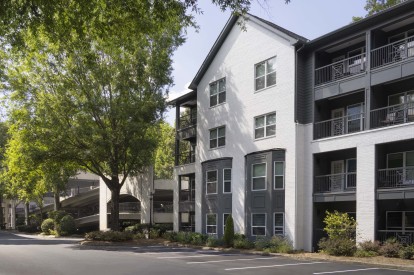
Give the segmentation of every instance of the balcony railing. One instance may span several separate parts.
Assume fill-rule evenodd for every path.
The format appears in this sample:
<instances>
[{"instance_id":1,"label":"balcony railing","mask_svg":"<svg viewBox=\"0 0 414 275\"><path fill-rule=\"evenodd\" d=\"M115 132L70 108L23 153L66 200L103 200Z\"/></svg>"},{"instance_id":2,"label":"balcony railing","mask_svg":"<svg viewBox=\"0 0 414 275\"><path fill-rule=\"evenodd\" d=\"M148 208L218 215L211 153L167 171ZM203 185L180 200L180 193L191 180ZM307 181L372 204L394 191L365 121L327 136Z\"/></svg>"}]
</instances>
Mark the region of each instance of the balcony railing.
<instances>
[{"instance_id":1,"label":"balcony railing","mask_svg":"<svg viewBox=\"0 0 414 275\"><path fill-rule=\"evenodd\" d=\"M414 231L412 230L378 230L378 234L377 239L382 242L386 241L387 239L394 238L403 244L410 245L414 243Z\"/></svg>"},{"instance_id":2,"label":"balcony railing","mask_svg":"<svg viewBox=\"0 0 414 275\"><path fill-rule=\"evenodd\" d=\"M185 152L178 155L178 161L177 165L183 165L193 163L195 162L195 152L193 151L189 151L191 152Z\"/></svg>"},{"instance_id":3,"label":"balcony railing","mask_svg":"<svg viewBox=\"0 0 414 275\"><path fill-rule=\"evenodd\" d=\"M124 203L119 203L119 212L122 213L140 213L141 211L141 206L139 202L122 202Z\"/></svg>"},{"instance_id":4,"label":"balcony railing","mask_svg":"<svg viewBox=\"0 0 414 275\"><path fill-rule=\"evenodd\" d=\"M191 114L187 114L187 115L180 116L179 123L179 130L194 126L197 124L197 112L192 112Z\"/></svg>"},{"instance_id":5,"label":"balcony railing","mask_svg":"<svg viewBox=\"0 0 414 275\"><path fill-rule=\"evenodd\" d=\"M347 173L344 173L325 175L315 177L314 193L326 193L335 192L354 191L356 187L356 172L351 172Z\"/></svg>"},{"instance_id":6,"label":"balcony railing","mask_svg":"<svg viewBox=\"0 0 414 275\"><path fill-rule=\"evenodd\" d=\"M401 61L414 56L414 35L405 39L398 41L394 42L371 51L371 67L374 69L383 66Z\"/></svg>"},{"instance_id":7,"label":"balcony railing","mask_svg":"<svg viewBox=\"0 0 414 275\"><path fill-rule=\"evenodd\" d=\"M363 54L357 55L331 64L323 67L321 67L315 70L315 85L320 85L331 82L364 72L366 68L366 56L364 52Z\"/></svg>"},{"instance_id":8,"label":"balcony railing","mask_svg":"<svg viewBox=\"0 0 414 275\"><path fill-rule=\"evenodd\" d=\"M169 201L154 201L153 204L153 208L155 213L173 213L173 202Z\"/></svg>"},{"instance_id":9,"label":"balcony railing","mask_svg":"<svg viewBox=\"0 0 414 275\"><path fill-rule=\"evenodd\" d=\"M398 168L378 169L378 183L377 187L380 189L401 188L414 188L414 167L407 167L403 168Z\"/></svg>"},{"instance_id":10,"label":"balcony railing","mask_svg":"<svg viewBox=\"0 0 414 275\"><path fill-rule=\"evenodd\" d=\"M188 190L180 190L180 196L179 194L180 199L180 203L181 202L195 201L195 189L190 190L192 191Z\"/></svg>"},{"instance_id":11,"label":"balcony railing","mask_svg":"<svg viewBox=\"0 0 414 275\"><path fill-rule=\"evenodd\" d=\"M342 135L357 132L364 130L364 112L359 114L351 115L314 123L314 139L326 138L327 137Z\"/></svg>"},{"instance_id":12,"label":"balcony railing","mask_svg":"<svg viewBox=\"0 0 414 275\"><path fill-rule=\"evenodd\" d=\"M399 124L414 122L414 103L407 103L405 104L401 104L389 106L373 110L371 112L370 124L371 128L375 128L386 127Z\"/></svg>"}]
</instances>

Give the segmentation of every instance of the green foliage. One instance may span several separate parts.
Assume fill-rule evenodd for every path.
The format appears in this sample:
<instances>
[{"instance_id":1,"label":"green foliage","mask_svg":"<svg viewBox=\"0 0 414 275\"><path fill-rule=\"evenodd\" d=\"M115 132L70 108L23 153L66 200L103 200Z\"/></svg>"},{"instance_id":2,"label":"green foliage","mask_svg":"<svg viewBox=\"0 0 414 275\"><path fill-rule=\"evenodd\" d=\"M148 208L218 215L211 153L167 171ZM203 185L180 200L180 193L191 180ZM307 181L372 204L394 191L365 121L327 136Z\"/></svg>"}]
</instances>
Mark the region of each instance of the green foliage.
<instances>
[{"instance_id":1,"label":"green foliage","mask_svg":"<svg viewBox=\"0 0 414 275\"><path fill-rule=\"evenodd\" d=\"M233 247L239 249L250 249L254 247L254 243L249 240L246 238L235 238Z\"/></svg>"},{"instance_id":2,"label":"green foliage","mask_svg":"<svg viewBox=\"0 0 414 275\"><path fill-rule=\"evenodd\" d=\"M287 237L277 236L273 236L270 240L270 245L264 250L265 252L276 253L291 253L293 252L293 248L292 244L289 239L285 238Z\"/></svg>"},{"instance_id":3,"label":"green foliage","mask_svg":"<svg viewBox=\"0 0 414 275\"><path fill-rule=\"evenodd\" d=\"M136 225L129 226L125 228L125 232L128 232L134 234L146 234L150 233L150 237L156 238L161 237L168 231L170 231L173 229L172 224L156 224L152 225L148 224L134 224Z\"/></svg>"},{"instance_id":4,"label":"green foliage","mask_svg":"<svg viewBox=\"0 0 414 275\"><path fill-rule=\"evenodd\" d=\"M412 244L411 246L407 246L400 249L399 254L398 254L401 259L411 259L414 255L414 248Z\"/></svg>"},{"instance_id":5,"label":"green foliage","mask_svg":"<svg viewBox=\"0 0 414 275\"><path fill-rule=\"evenodd\" d=\"M54 230L55 223L53 219L51 218L47 218L49 219L46 219L42 222L41 227L42 232L46 234L47 235L51 234L51 231Z\"/></svg>"},{"instance_id":6,"label":"green foliage","mask_svg":"<svg viewBox=\"0 0 414 275\"><path fill-rule=\"evenodd\" d=\"M31 225L23 225L25 224L17 226L16 227L19 232L32 233L34 233L39 232L38 227L39 226Z\"/></svg>"},{"instance_id":7,"label":"green foliage","mask_svg":"<svg viewBox=\"0 0 414 275\"><path fill-rule=\"evenodd\" d=\"M65 211L61 210L55 210L57 211L52 211L48 212L48 216L49 218L54 220L55 223L60 224L61 221L63 217L64 217L68 214Z\"/></svg>"},{"instance_id":8,"label":"green foliage","mask_svg":"<svg viewBox=\"0 0 414 275\"><path fill-rule=\"evenodd\" d=\"M214 237L215 236L208 236L206 243L206 246L211 247L219 247L224 245L224 243L222 239Z\"/></svg>"},{"instance_id":9,"label":"green foliage","mask_svg":"<svg viewBox=\"0 0 414 275\"><path fill-rule=\"evenodd\" d=\"M321 252L323 252L329 255L336 256L353 256L356 251L356 245L355 240L351 239L343 238L335 238L331 239L323 238L319 241L318 245L321 250Z\"/></svg>"},{"instance_id":10,"label":"green foliage","mask_svg":"<svg viewBox=\"0 0 414 275\"><path fill-rule=\"evenodd\" d=\"M347 239L353 239L355 234L356 224L355 220L346 213L341 213L335 210L333 213L326 211L326 216L324 220L325 226L324 230L328 235L330 239L342 238Z\"/></svg>"},{"instance_id":11,"label":"green foliage","mask_svg":"<svg viewBox=\"0 0 414 275\"><path fill-rule=\"evenodd\" d=\"M380 247L380 242L378 241L365 241L358 244L358 245L360 249L368 252L372 252L379 253Z\"/></svg>"},{"instance_id":12,"label":"green foliage","mask_svg":"<svg viewBox=\"0 0 414 275\"><path fill-rule=\"evenodd\" d=\"M355 257L365 258L366 257L374 257L379 255L379 253L372 251L368 251L360 249L357 249L355 253L354 254Z\"/></svg>"},{"instance_id":13,"label":"green foliage","mask_svg":"<svg viewBox=\"0 0 414 275\"><path fill-rule=\"evenodd\" d=\"M366 18L367 17L374 14L375 14L391 7L397 4L399 4L405 1L406 0L366 0L366 4L364 8L367 12ZM355 15L352 19L353 22L355 22L363 19L363 17L355 17Z\"/></svg>"},{"instance_id":14,"label":"green foliage","mask_svg":"<svg viewBox=\"0 0 414 275\"><path fill-rule=\"evenodd\" d=\"M61 219L60 224L60 235L64 236L69 235L70 235L76 232L76 227L74 218L70 215L66 215Z\"/></svg>"},{"instance_id":15,"label":"green foliage","mask_svg":"<svg viewBox=\"0 0 414 275\"><path fill-rule=\"evenodd\" d=\"M175 163L174 164L175 140L175 129L166 122L161 122L159 128L159 133L158 137L159 139L157 148L155 154L155 162L154 167L155 173L155 177L159 179L173 179L173 170Z\"/></svg>"},{"instance_id":16,"label":"green foliage","mask_svg":"<svg viewBox=\"0 0 414 275\"><path fill-rule=\"evenodd\" d=\"M234 225L232 215L229 215L225 222L225 229L223 238L224 244L228 247L232 247L234 243L234 233L235 235L234 229Z\"/></svg>"},{"instance_id":17,"label":"green foliage","mask_svg":"<svg viewBox=\"0 0 414 275\"><path fill-rule=\"evenodd\" d=\"M179 234L176 232L167 232L164 234L164 238L171 242L177 242L178 240L177 235Z\"/></svg>"},{"instance_id":18,"label":"green foliage","mask_svg":"<svg viewBox=\"0 0 414 275\"><path fill-rule=\"evenodd\" d=\"M106 232L100 231L94 231L86 234L85 235L85 239L91 241L97 241L118 242L122 242L129 241L133 239L134 235L128 232L110 231L104 231Z\"/></svg>"},{"instance_id":19,"label":"green foliage","mask_svg":"<svg viewBox=\"0 0 414 275\"><path fill-rule=\"evenodd\" d=\"M385 256L383 257L398 258L399 256L399 252L402 248L402 246L395 238L391 238L391 239L386 240L381 247L379 251L381 255Z\"/></svg>"}]
</instances>

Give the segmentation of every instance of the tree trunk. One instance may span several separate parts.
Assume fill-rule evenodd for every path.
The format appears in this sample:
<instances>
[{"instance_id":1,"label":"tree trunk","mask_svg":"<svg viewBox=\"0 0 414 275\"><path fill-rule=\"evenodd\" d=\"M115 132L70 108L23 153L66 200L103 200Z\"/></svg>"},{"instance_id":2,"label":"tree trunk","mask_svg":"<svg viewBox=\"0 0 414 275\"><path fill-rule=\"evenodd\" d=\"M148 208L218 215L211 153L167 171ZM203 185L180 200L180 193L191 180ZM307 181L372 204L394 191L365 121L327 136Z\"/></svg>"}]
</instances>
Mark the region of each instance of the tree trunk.
<instances>
[{"instance_id":1,"label":"tree trunk","mask_svg":"<svg viewBox=\"0 0 414 275\"><path fill-rule=\"evenodd\" d=\"M60 197L59 192L55 191L54 194L54 209L55 211L60 210L61 206L60 208Z\"/></svg>"},{"instance_id":2,"label":"tree trunk","mask_svg":"<svg viewBox=\"0 0 414 275\"><path fill-rule=\"evenodd\" d=\"M25 225L29 225L29 203L27 202L26 201L24 209L25 213Z\"/></svg>"},{"instance_id":3,"label":"tree trunk","mask_svg":"<svg viewBox=\"0 0 414 275\"><path fill-rule=\"evenodd\" d=\"M110 217L110 226L111 230L116 231L120 231L119 218L119 206L120 188L118 187L111 190L111 199L110 208L111 212Z\"/></svg>"}]
</instances>

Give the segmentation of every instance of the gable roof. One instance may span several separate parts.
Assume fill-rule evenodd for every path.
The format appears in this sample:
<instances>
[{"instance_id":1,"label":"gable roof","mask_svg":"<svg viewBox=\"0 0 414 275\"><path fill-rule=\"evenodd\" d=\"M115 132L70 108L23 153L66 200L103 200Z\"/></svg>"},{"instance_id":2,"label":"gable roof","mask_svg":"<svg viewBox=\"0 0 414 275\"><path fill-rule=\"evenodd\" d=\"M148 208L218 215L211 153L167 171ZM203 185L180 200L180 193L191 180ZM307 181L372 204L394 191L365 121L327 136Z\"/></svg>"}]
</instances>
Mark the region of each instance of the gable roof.
<instances>
[{"instance_id":1,"label":"gable roof","mask_svg":"<svg viewBox=\"0 0 414 275\"><path fill-rule=\"evenodd\" d=\"M210 66L221 47L225 41L228 35L236 23L240 16L232 15L229 19L216 40L209 52L191 83L190 82L189 89L195 90L208 68ZM299 42L305 43L309 41L309 40L303 37L285 29L275 24L255 16L247 13L247 19L249 20L258 21L272 28L273 29L283 33L288 36Z\"/></svg>"}]
</instances>

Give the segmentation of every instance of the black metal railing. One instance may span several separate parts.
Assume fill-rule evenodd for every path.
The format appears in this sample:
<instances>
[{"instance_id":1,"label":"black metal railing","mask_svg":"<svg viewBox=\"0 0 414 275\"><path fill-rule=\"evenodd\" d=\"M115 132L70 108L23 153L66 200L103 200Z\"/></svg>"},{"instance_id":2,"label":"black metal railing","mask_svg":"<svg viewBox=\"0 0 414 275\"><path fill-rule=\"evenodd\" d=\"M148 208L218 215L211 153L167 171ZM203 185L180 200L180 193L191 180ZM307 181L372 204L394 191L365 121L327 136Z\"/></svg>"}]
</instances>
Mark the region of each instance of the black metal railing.
<instances>
[{"instance_id":1,"label":"black metal railing","mask_svg":"<svg viewBox=\"0 0 414 275\"><path fill-rule=\"evenodd\" d=\"M414 122L414 103L405 103L401 104L389 106L372 110L371 113L370 124L371 128L375 128L386 127L399 124Z\"/></svg>"},{"instance_id":2,"label":"black metal railing","mask_svg":"<svg viewBox=\"0 0 414 275\"><path fill-rule=\"evenodd\" d=\"M141 206L139 202L121 202L123 203L119 203L119 212L122 213L140 213L141 211Z\"/></svg>"},{"instance_id":3,"label":"black metal railing","mask_svg":"<svg viewBox=\"0 0 414 275\"><path fill-rule=\"evenodd\" d=\"M177 159L178 161L177 165L183 165L193 163L195 163L195 153L194 151L190 151L188 152L184 152L180 154L179 154Z\"/></svg>"},{"instance_id":4,"label":"black metal railing","mask_svg":"<svg viewBox=\"0 0 414 275\"><path fill-rule=\"evenodd\" d=\"M391 43L373 50L371 52L371 67L374 69L383 66L401 61L414 56L414 35L405 39Z\"/></svg>"},{"instance_id":5,"label":"black metal railing","mask_svg":"<svg viewBox=\"0 0 414 275\"><path fill-rule=\"evenodd\" d=\"M378 172L377 177L378 182L377 186L379 189L400 188L414 188L414 167L406 167L404 168L397 168L379 169Z\"/></svg>"},{"instance_id":6,"label":"black metal railing","mask_svg":"<svg viewBox=\"0 0 414 275\"><path fill-rule=\"evenodd\" d=\"M315 85L320 85L331 82L364 72L366 69L366 57L365 53L338 61L323 67L321 67L315 70Z\"/></svg>"},{"instance_id":7,"label":"black metal railing","mask_svg":"<svg viewBox=\"0 0 414 275\"><path fill-rule=\"evenodd\" d=\"M356 172L350 172L348 173L343 173L326 175L316 176L314 184L314 193L324 193L335 192L354 191L356 188Z\"/></svg>"},{"instance_id":8,"label":"black metal railing","mask_svg":"<svg viewBox=\"0 0 414 275\"><path fill-rule=\"evenodd\" d=\"M319 139L328 137L342 135L362 131L364 130L364 113L360 113L358 114L352 115L336 118L314 123L314 139Z\"/></svg>"},{"instance_id":9,"label":"black metal railing","mask_svg":"<svg viewBox=\"0 0 414 275\"><path fill-rule=\"evenodd\" d=\"M155 213L173 213L173 202L169 201L154 201L153 204L153 208Z\"/></svg>"},{"instance_id":10,"label":"black metal railing","mask_svg":"<svg viewBox=\"0 0 414 275\"><path fill-rule=\"evenodd\" d=\"M190 112L192 113L180 116L179 121L179 126L178 128L179 130L194 126L197 124L197 112Z\"/></svg>"},{"instance_id":11,"label":"black metal railing","mask_svg":"<svg viewBox=\"0 0 414 275\"><path fill-rule=\"evenodd\" d=\"M386 241L388 239L393 238L400 242L402 244L406 245L410 245L414 243L414 230L378 230L377 233L377 239L382 242Z\"/></svg>"},{"instance_id":12,"label":"black metal railing","mask_svg":"<svg viewBox=\"0 0 414 275\"><path fill-rule=\"evenodd\" d=\"M191 201L189 202L195 201L195 189L191 189L193 190L180 190L179 199L180 197L180 202L184 202Z\"/></svg>"}]
</instances>

